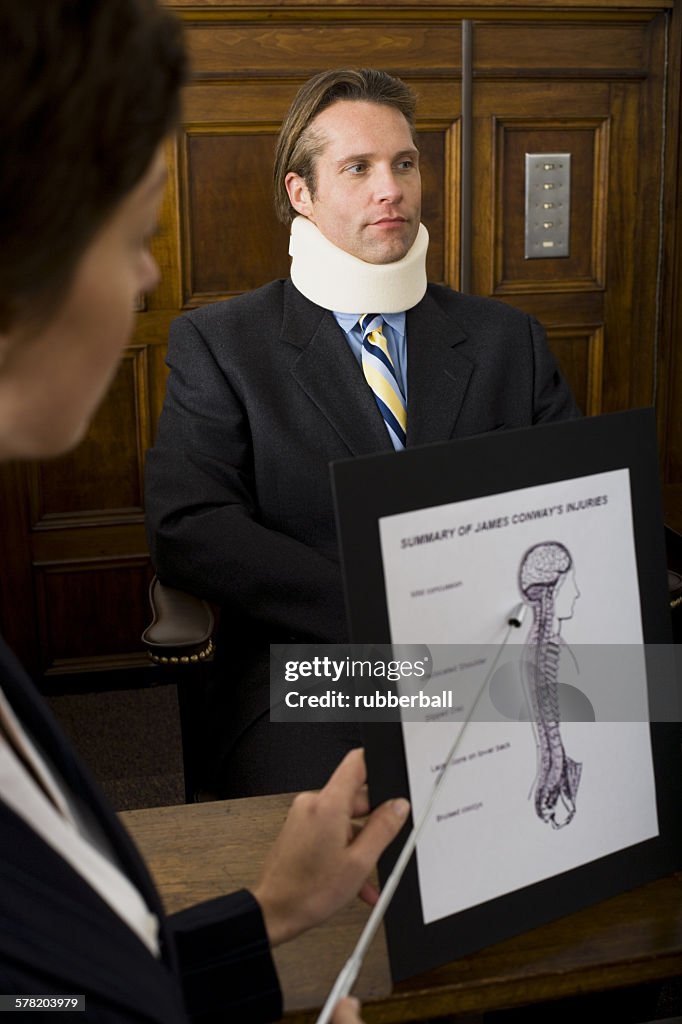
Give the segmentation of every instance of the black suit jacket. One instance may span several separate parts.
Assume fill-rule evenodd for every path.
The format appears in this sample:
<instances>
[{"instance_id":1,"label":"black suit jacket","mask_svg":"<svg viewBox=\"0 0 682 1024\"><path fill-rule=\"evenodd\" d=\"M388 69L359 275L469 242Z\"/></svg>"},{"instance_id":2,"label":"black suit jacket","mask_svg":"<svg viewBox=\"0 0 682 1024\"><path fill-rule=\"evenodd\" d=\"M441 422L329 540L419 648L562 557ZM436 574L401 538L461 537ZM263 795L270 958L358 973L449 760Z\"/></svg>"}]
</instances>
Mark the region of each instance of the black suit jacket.
<instances>
[{"instance_id":1,"label":"black suit jacket","mask_svg":"<svg viewBox=\"0 0 682 1024\"><path fill-rule=\"evenodd\" d=\"M7 994L85 994L86 1011L66 1018L120 1024L141 1021L165 1024L224 1021L232 1010L238 1020L273 1020L281 1014L279 989L258 905L247 891L214 900L166 918L152 881L136 849L88 773L69 746L43 702L4 643L0 640L0 683L15 712L61 774L73 793L87 805L115 852L122 867L160 921L162 958L158 960L75 870L0 799L0 992Z\"/></svg>"},{"instance_id":2,"label":"black suit jacket","mask_svg":"<svg viewBox=\"0 0 682 1024\"><path fill-rule=\"evenodd\" d=\"M279 280L237 298L192 311L172 323L168 354L170 376L155 447L148 454L146 472L147 524L153 561L161 580L221 604L231 636L226 635L222 655L230 663L231 677L246 680L231 709L233 719L253 718L267 707L267 644L293 638L343 642L346 630L329 471L330 461L394 449L361 368L332 314L309 301L287 280ZM578 415L569 389L547 347L543 328L533 318L502 304L431 285L421 302L407 313L408 446ZM244 707L244 688L252 690L250 707Z\"/></svg>"}]
</instances>

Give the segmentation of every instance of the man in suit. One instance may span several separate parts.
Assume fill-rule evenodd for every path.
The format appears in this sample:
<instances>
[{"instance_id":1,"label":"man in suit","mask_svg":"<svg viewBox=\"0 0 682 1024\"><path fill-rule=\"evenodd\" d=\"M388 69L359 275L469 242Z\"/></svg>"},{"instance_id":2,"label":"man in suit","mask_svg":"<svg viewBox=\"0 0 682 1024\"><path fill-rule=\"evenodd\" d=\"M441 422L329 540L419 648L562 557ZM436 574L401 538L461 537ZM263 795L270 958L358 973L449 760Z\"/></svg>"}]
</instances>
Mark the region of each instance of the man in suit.
<instances>
[{"instance_id":1,"label":"man in suit","mask_svg":"<svg viewBox=\"0 0 682 1024\"><path fill-rule=\"evenodd\" d=\"M571 394L548 349L542 327L529 316L490 300L466 296L426 282L425 263L428 235L421 222L421 184L414 123L415 97L405 84L381 71L339 70L316 75L298 92L281 130L275 164L275 199L279 218L291 224L291 276L234 299L188 313L172 325L168 354L170 376L156 444L147 460L147 517L153 560L162 580L207 598L223 606L216 670L208 697L207 744L214 751L213 782L223 794L237 795L317 785L343 750L358 741L354 726L272 724L268 718L268 644L290 640L344 642L346 631L329 472L330 461L376 452L399 452L403 447L578 415Z\"/></svg>"}]
</instances>

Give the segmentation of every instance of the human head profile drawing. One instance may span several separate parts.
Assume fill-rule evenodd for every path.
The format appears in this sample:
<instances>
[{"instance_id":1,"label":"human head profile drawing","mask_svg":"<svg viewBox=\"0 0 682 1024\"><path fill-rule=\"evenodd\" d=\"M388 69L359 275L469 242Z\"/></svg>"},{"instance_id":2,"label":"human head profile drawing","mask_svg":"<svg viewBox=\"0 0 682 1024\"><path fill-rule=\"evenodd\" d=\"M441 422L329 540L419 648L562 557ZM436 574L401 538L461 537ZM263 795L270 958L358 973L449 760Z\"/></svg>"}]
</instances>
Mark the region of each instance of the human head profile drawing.
<instances>
[{"instance_id":1,"label":"human head profile drawing","mask_svg":"<svg viewBox=\"0 0 682 1024\"><path fill-rule=\"evenodd\" d=\"M576 581L573 560L567 548L558 541L537 544L526 551L519 569L519 587L524 598L534 611L535 624L543 638L558 634L563 620L572 618L576 601L580 594Z\"/></svg>"},{"instance_id":2,"label":"human head profile drawing","mask_svg":"<svg viewBox=\"0 0 682 1024\"><path fill-rule=\"evenodd\" d=\"M554 641L570 654L577 673L579 668L574 652L567 646L561 632L563 622L573 618L577 601L581 594L577 584L574 558L566 546L558 541L548 541L533 546L526 551L521 561L518 576L519 589L526 602L533 609L534 619L528 638L528 644L546 644ZM558 682L558 699L562 719L576 721L595 721L595 713L591 702L585 693L574 685Z\"/></svg>"}]
</instances>

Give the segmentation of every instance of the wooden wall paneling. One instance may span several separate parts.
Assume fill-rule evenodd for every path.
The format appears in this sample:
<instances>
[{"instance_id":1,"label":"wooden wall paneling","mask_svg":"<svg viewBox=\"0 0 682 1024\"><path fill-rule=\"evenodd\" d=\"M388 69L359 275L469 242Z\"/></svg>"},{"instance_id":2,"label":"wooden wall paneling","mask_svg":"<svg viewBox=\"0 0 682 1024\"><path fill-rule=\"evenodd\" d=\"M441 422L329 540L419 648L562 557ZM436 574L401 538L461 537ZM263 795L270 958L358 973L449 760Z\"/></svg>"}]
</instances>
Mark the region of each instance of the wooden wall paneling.
<instances>
[{"instance_id":1,"label":"wooden wall paneling","mask_svg":"<svg viewBox=\"0 0 682 1024\"><path fill-rule=\"evenodd\" d=\"M159 215L159 229L150 247L160 269L161 279L159 285L148 298L145 314L138 317L134 335L134 344L146 347L148 385L148 413L149 427L147 437L147 447L153 443L165 393L167 374L165 359L170 324L182 307L180 205L178 174L178 139L172 136L166 144L167 180Z\"/></svg>"},{"instance_id":2,"label":"wooden wall paneling","mask_svg":"<svg viewBox=\"0 0 682 1024\"><path fill-rule=\"evenodd\" d=\"M164 5L184 17L198 23L204 21L213 23L218 18L228 19L245 18L270 20L275 12L283 19L300 19L302 13L310 11L313 16L321 8L320 0L296 0L290 5L285 0L273 5L259 0L232 0L228 3L218 4L213 0L163 0ZM505 17L527 17L531 6L551 14L554 9L563 18L576 17L583 20L589 7L585 0L541 0L531 5L528 0L476 0L475 9L478 17L489 12L498 17L503 6ZM677 0L601 0L592 7L603 13L613 13L620 17L626 16L630 9L639 12L652 11L672 7ZM441 12L460 17L471 16L472 0L429 0L428 10L437 14ZM326 0L326 14L332 8L338 18L356 16L357 0ZM396 18L414 17L415 7L419 7L419 0L392 0L391 10ZM364 0L363 11L374 17L379 10L385 17L386 0Z\"/></svg>"},{"instance_id":3,"label":"wooden wall paneling","mask_svg":"<svg viewBox=\"0 0 682 1024\"><path fill-rule=\"evenodd\" d=\"M636 202L639 215L635 223L633 247L636 278L633 284L636 300L634 304L632 329L635 341L631 366L632 391L630 400L633 405L653 404L657 399L656 381L658 350L660 346L660 315L659 284L662 272L662 241L666 223L662 220L663 154L666 143L665 111L667 82L668 16L662 12L649 23L647 30L647 73L638 90L638 126L636 180ZM647 345L638 344L636 338L647 339Z\"/></svg>"},{"instance_id":4,"label":"wooden wall paneling","mask_svg":"<svg viewBox=\"0 0 682 1024\"><path fill-rule=\"evenodd\" d=\"M171 322L180 312L179 298L177 307L159 310L150 310L139 316L134 336L135 344L145 348L148 386L148 445L153 443L157 425L165 394L167 371L165 364L168 336ZM180 291L178 286L178 296Z\"/></svg>"},{"instance_id":5,"label":"wooden wall paneling","mask_svg":"<svg viewBox=\"0 0 682 1024\"><path fill-rule=\"evenodd\" d=\"M461 263L459 255L462 215L459 185L462 162L462 143L461 118L450 125L445 134L445 170L444 193L445 210L444 215L444 242L445 246L443 283L456 290L461 287Z\"/></svg>"},{"instance_id":6,"label":"wooden wall paneling","mask_svg":"<svg viewBox=\"0 0 682 1024\"><path fill-rule=\"evenodd\" d=\"M478 228L474 265L474 285L477 293L503 295L509 288L516 293L523 292L603 288L603 241L599 229L600 213L595 225L585 197L597 194L607 161L604 142L611 116L608 84L597 81L538 82L525 80L520 75L512 87L501 88L498 82L484 78L474 88L474 207ZM556 152L565 133L571 133L567 141L578 144L578 166L572 169L572 236L576 227L591 244L578 246L580 256L576 257L573 244L568 258L524 261L523 211L525 183L524 144L551 147ZM506 282L507 267L511 260L514 278Z\"/></svg>"},{"instance_id":7,"label":"wooden wall paneling","mask_svg":"<svg viewBox=\"0 0 682 1024\"><path fill-rule=\"evenodd\" d=\"M634 83L612 82L610 86L611 121L610 169L608 194L607 249L608 259L606 288L604 296L604 315L606 327L604 375L604 411L610 411L648 404L651 400L652 366L654 330L653 312L649 309L649 327L643 332L635 328L639 316L634 312L637 303L643 311L648 304L648 280L656 264L656 249L636 249L635 239L639 232L638 221L652 212L640 209L637 194L637 162L641 155L638 149L640 106L640 86ZM631 375L635 361L646 367L643 377L636 381Z\"/></svg>"},{"instance_id":8,"label":"wooden wall paneling","mask_svg":"<svg viewBox=\"0 0 682 1024\"><path fill-rule=\"evenodd\" d=\"M40 656L36 666L44 674L91 670L98 667L146 664L138 640L149 614L144 597L150 573L145 544L140 544L143 518L143 459L151 437L149 401L147 345L133 345L126 351L113 384L96 415L86 439L76 450L61 458L27 467L31 553ZM137 534L123 533L121 527L138 525ZM116 548L123 548L122 555L111 555ZM84 558L88 546L93 554Z\"/></svg>"},{"instance_id":9,"label":"wooden wall paneling","mask_svg":"<svg viewBox=\"0 0 682 1024\"><path fill-rule=\"evenodd\" d=\"M421 129L418 133L418 142L423 193L422 206L422 219L429 232L430 241L427 256L427 276L429 280L446 283L453 272L451 255L448 251L448 244L459 221L453 175L453 163L459 162L457 153L453 151L457 135L452 124L445 124L431 130Z\"/></svg>"},{"instance_id":10,"label":"wooden wall paneling","mask_svg":"<svg viewBox=\"0 0 682 1024\"><path fill-rule=\"evenodd\" d=\"M499 296L551 290L556 292L601 291L604 287L605 261L604 239L607 205L603 182L606 172L609 118L604 116L590 119L570 117L524 119L494 118L496 144L494 161L497 171L495 203L493 279L490 283L490 293ZM571 156L572 193L571 198L569 256L559 259L524 259L525 208L525 153L569 152Z\"/></svg>"},{"instance_id":11,"label":"wooden wall paneling","mask_svg":"<svg viewBox=\"0 0 682 1024\"><path fill-rule=\"evenodd\" d=\"M208 27L196 22L188 35L194 77L199 78L281 78L282 74L294 75L302 82L320 70L337 66L378 67L397 71L452 72L460 49L452 47L452 37L458 33L458 25L451 22L444 32L442 22L432 23L427 15L414 14L408 24L392 20L384 8L378 20L373 19L369 30L367 13L354 12L353 23L335 18L336 12L330 4L324 12L324 20L300 20L296 23L240 23L218 20Z\"/></svg>"},{"instance_id":12,"label":"wooden wall paneling","mask_svg":"<svg viewBox=\"0 0 682 1024\"><path fill-rule=\"evenodd\" d=\"M601 412L602 400L604 337L604 331L601 325L585 325L573 326L569 324L565 326L548 328L548 338L551 349L557 357L573 388L576 401L586 415L597 415Z\"/></svg>"},{"instance_id":13,"label":"wooden wall paneling","mask_svg":"<svg viewBox=\"0 0 682 1024\"><path fill-rule=\"evenodd\" d=\"M71 526L62 531L56 530L37 531L32 534L31 552L33 565L58 565L67 562L80 561L85 563L100 562L106 558L117 560L129 557L137 559L146 557L147 549L144 526L140 520L136 522L120 522L109 525L105 528L89 526ZM68 538L69 548L64 545L64 537ZM73 552L79 553L77 558Z\"/></svg>"},{"instance_id":14,"label":"wooden wall paneling","mask_svg":"<svg viewBox=\"0 0 682 1024\"><path fill-rule=\"evenodd\" d=\"M288 230L275 220L272 195L271 171L276 141L277 126L262 130L240 127L206 131L192 128L184 136L181 190L185 208L183 250L184 307L200 305L256 288L267 281L288 275Z\"/></svg>"},{"instance_id":15,"label":"wooden wall paneling","mask_svg":"<svg viewBox=\"0 0 682 1024\"><path fill-rule=\"evenodd\" d=\"M178 143L176 137L172 136L165 143L165 154L167 169L166 183L159 211L158 229L151 243L151 250L160 270L160 282L150 295L146 297L145 309L146 313L164 310L179 310L181 303L180 261L180 211L178 189L178 162L177 153ZM138 340L140 330L144 330L146 323L149 318L145 316L138 319L134 340ZM150 340L148 334L145 343Z\"/></svg>"},{"instance_id":16,"label":"wooden wall paneling","mask_svg":"<svg viewBox=\"0 0 682 1024\"><path fill-rule=\"evenodd\" d=\"M15 463L0 464L0 563L2 567L0 574L0 629L6 642L31 673L36 672L39 652L33 581L31 570L31 551L29 527L29 505L26 476L27 466Z\"/></svg>"},{"instance_id":17,"label":"wooden wall paneling","mask_svg":"<svg viewBox=\"0 0 682 1024\"><path fill-rule=\"evenodd\" d=\"M474 209L473 290L502 300L536 315L547 328L550 345L560 361L582 409L593 414L603 411L601 396L594 391L603 379L597 368L595 351L603 360L603 306L605 263L604 241L607 206L603 201L610 125L607 85L601 82L571 83L519 81L513 90L502 91L488 79L474 90L474 167L483 169L474 176ZM572 152L572 197L570 254L567 258L524 260L525 152ZM595 111L594 116L584 117L585 110Z\"/></svg>"},{"instance_id":18,"label":"wooden wall paneling","mask_svg":"<svg viewBox=\"0 0 682 1024\"><path fill-rule=\"evenodd\" d=\"M610 83L611 129L608 189L608 262L604 309L606 329L604 376L604 410L643 406L653 403L658 325L658 315L656 295L659 264L659 203L665 76L664 59L667 15L660 13L645 20L640 31L641 67L633 66L629 76L614 76Z\"/></svg>"},{"instance_id":19,"label":"wooden wall paneling","mask_svg":"<svg viewBox=\"0 0 682 1024\"><path fill-rule=\"evenodd\" d=\"M145 622L149 614L146 604L146 593L150 576L147 555L143 554L136 557L65 561L60 563L35 562L34 571L37 603L42 672L47 676L109 668L135 667L147 664L147 657L140 651L138 622Z\"/></svg>"},{"instance_id":20,"label":"wooden wall paneling","mask_svg":"<svg viewBox=\"0 0 682 1024\"><path fill-rule=\"evenodd\" d=\"M58 528L67 525L92 525L123 520L141 521L143 514L143 458L151 437L146 346L130 346L124 355L115 378L91 425L87 437L73 452L54 460L33 464L28 471L32 530Z\"/></svg>"},{"instance_id":21,"label":"wooden wall paneling","mask_svg":"<svg viewBox=\"0 0 682 1024\"><path fill-rule=\"evenodd\" d=\"M51 673L143 663L138 637L147 619L146 584L150 570L144 534L141 482L144 448L152 441L166 388L164 359L169 323L183 308L232 295L287 272L286 231L275 225L270 196L271 156L278 127L298 86L317 70L347 64L381 66L409 81L417 92L424 181L424 219L430 231L429 277L459 286L460 60L462 17L474 20L474 220L473 289L526 309L540 318L586 412L593 413L645 403L660 378L661 423L666 479L682 486L682 378L681 333L682 231L674 222L679 203L681 3L659 0L482 0L474 7L466 0L365 0L361 7L356 0L231 0L227 5L201 0L165 0L184 18L195 72L186 90L180 142L168 142L169 178L153 248L164 278L144 304L130 349L113 389L81 450L39 468L0 467L0 505L2 509L0 603L3 630L21 656ZM574 170L583 186L574 199L574 249L567 261L523 262L519 217L524 175L513 170L526 146L554 145L560 138L575 157ZM670 11L666 177L660 339L656 337L657 298L651 282L657 256L666 9Z\"/></svg>"},{"instance_id":22,"label":"wooden wall paneling","mask_svg":"<svg viewBox=\"0 0 682 1024\"><path fill-rule=\"evenodd\" d=\"M682 215L682 127L679 120L682 107L682 4L677 2L669 20L668 55L667 126L665 160L665 185L663 197L663 260L660 301L661 309L660 341L658 355L658 392L659 436L661 441L666 521L682 533L682 388Z\"/></svg>"},{"instance_id":23,"label":"wooden wall paneling","mask_svg":"<svg viewBox=\"0 0 682 1024\"><path fill-rule=\"evenodd\" d=\"M589 13L584 12L580 21L569 20L538 8L527 11L524 19L512 22L494 19L476 22L474 50L477 75L504 77L532 77L545 79L573 77L614 77L639 76L646 65L647 31L650 15L637 12L622 12L617 19L600 17L602 4L595 4Z\"/></svg>"},{"instance_id":24,"label":"wooden wall paneling","mask_svg":"<svg viewBox=\"0 0 682 1024\"><path fill-rule=\"evenodd\" d=\"M660 143L661 76L651 66L660 64L663 18L634 11L616 21L595 15L567 23L558 18L550 24L535 12L525 21L476 21L474 33L474 166L482 169L475 178L474 209L484 223L474 250L474 289L535 312L548 328L549 338L586 412L595 413L644 404L653 379L655 323L654 287L646 287L640 297L632 285L656 265L657 217L639 204L638 193L654 188L658 160L652 152ZM572 152L571 240L568 258L524 260L524 152ZM549 319L540 309L552 305Z\"/></svg>"},{"instance_id":25,"label":"wooden wall paneling","mask_svg":"<svg viewBox=\"0 0 682 1024\"><path fill-rule=\"evenodd\" d=\"M290 71L276 81L270 79L260 80L255 72L251 79L235 80L194 79L186 85L183 128L189 130L202 127L206 129L224 124L256 124L263 121L267 124L277 124L281 122L300 82Z\"/></svg>"},{"instance_id":26,"label":"wooden wall paneling","mask_svg":"<svg viewBox=\"0 0 682 1024\"><path fill-rule=\"evenodd\" d=\"M0 547L4 567L0 592L3 634L32 673L39 675L50 661L44 641L56 633L50 623L48 606L60 621L75 611L70 586L73 577L52 577L49 606L42 599L36 568L46 556L60 563L81 556L88 550L98 560L121 548L126 553L135 551L144 564L148 564L142 525L142 458L150 436L145 348L133 345L124 358L111 391L96 416L86 440L73 452L58 459L21 466L5 466L0 473L0 490L3 513ZM128 602L118 604L116 622L100 613L106 602L96 602L100 611L90 632L91 642L103 651L109 650L112 629L125 628L130 636L141 631L149 613L136 614L140 602L130 593ZM140 651L137 640L130 651ZM145 661L138 655L137 664Z\"/></svg>"}]
</instances>

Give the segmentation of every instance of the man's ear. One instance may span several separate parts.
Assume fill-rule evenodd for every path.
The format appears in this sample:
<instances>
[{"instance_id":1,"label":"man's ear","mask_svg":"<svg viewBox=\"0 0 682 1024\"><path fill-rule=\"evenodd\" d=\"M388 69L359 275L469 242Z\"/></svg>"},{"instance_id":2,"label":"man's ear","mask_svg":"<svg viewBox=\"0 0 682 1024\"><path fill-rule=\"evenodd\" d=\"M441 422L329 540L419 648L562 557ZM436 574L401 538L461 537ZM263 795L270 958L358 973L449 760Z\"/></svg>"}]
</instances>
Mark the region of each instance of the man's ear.
<instances>
[{"instance_id":1,"label":"man's ear","mask_svg":"<svg viewBox=\"0 0 682 1024\"><path fill-rule=\"evenodd\" d=\"M309 190L305 181L301 176L294 172L289 172L286 176L285 181L285 185L292 207L300 214L307 217L311 217L313 209Z\"/></svg>"}]
</instances>

